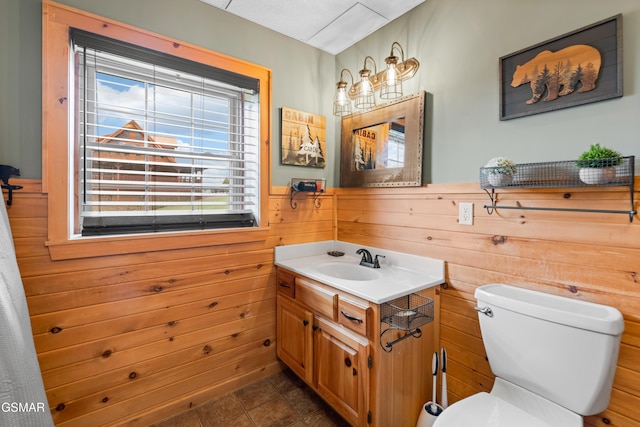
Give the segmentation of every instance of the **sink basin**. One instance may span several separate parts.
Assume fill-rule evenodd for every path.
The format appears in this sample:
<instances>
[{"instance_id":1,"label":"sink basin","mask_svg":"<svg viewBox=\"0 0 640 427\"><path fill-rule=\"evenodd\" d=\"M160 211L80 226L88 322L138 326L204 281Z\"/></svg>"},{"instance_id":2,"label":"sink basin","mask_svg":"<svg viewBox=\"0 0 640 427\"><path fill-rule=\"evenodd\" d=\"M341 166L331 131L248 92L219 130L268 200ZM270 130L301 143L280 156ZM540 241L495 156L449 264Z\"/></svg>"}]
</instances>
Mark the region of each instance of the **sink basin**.
<instances>
[{"instance_id":1,"label":"sink basin","mask_svg":"<svg viewBox=\"0 0 640 427\"><path fill-rule=\"evenodd\" d=\"M356 281L370 281L379 279L381 277L379 272L374 269L355 264L335 263L324 263L317 266L317 271L325 275L340 279Z\"/></svg>"}]
</instances>

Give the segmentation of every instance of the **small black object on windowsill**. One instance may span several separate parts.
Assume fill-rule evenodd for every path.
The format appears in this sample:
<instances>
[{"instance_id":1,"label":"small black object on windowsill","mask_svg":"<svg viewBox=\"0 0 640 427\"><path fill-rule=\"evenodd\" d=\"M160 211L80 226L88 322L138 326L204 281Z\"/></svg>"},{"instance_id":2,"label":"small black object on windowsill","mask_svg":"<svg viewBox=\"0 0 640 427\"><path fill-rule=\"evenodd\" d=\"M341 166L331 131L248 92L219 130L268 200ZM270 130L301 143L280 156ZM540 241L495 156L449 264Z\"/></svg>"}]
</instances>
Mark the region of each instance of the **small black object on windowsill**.
<instances>
[{"instance_id":1,"label":"small black object on windowsill","mask_svg":"<svg viewBox=\"0 0 640 427\"><path fill-rule=\"evenodd\" d=\"M314 207L319 208L321 205L318 197L325 192L326 182L326 178L314 179L305 179L293 178L291 181L291 186L290 205L292 209L297 209L297 203L293 201L294 197L299 193L313 193L314 197Z\"/></svg>"},{"instance_id":2,"label":"small black object on windowsill","mask_svg":"<svg viewBox=\"0 0 640 427\"><path fill-rule=\"evenodd\" d=\"M9 184L9 178L12 176L20 176L20 170L12 166L6 165L0 165L0 179L2 182L1 189L8 189L8 194L7 205L11 206L13 201L12 199L13 195L13 190L19 190L23 188L22 186L18 185L13 185Z\"/></svg>"}]
</instances>

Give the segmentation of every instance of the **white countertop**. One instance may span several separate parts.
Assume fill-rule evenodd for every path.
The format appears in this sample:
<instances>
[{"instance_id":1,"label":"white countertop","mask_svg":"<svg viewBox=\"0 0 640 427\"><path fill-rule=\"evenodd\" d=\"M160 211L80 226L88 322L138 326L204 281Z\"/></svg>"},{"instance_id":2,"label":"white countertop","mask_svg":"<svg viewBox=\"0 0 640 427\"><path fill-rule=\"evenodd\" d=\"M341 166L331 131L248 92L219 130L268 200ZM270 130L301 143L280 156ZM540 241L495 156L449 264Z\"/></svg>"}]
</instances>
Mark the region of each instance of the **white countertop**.
<instances>
[{"instance_id":1,"label":"white countertop","mask_svg":"<svg viewBox=\"0 0 640 427\"><path fill-rule=\"evenodd\" d=\"M444 261L436 259L339 241L330 240L319 242L281 246L275 246L275 265L285 268L299 274L362 298L374 303L380 304L411 293L444 283ZM367 270L366 274L373 276L370 280L350 280L323 273L328 268L337 267L337 264L351 264ZM378 255L386 256L380 260L381 269L373 269L369 267L359 266L361 256L355 253L361 248L367 249L373 256ZM328 251L338 251L345 252L345 256L337 257L327 255Z\"/></svg>"}]
</instances>

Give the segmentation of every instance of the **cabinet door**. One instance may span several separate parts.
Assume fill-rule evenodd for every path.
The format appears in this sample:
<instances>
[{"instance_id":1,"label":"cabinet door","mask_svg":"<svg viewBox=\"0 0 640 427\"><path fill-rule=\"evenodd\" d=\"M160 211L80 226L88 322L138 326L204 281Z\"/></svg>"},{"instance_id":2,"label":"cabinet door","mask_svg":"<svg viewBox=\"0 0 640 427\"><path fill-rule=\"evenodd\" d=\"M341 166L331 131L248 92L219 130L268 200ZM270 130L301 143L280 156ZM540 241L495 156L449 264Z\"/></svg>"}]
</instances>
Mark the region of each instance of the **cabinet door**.
<instances>
[{"instance_id":1,"label":"cabinet door","mask_svg":"<svg viewBox=\"0 0 640 427\"><path fill-rule=\"evenodd\" d=\"M313 339L312 329L313 325L313 315L309 312L293 301L285 297L277 296L277 335L276 348L278 357L287 365L299 376L311 385L313 377L312 363L313 353L312 351Z\"/></svg>"},{"instance_id":2,"label":"cabinet door","mask_svg":"<svg viewBox=\"0 0 640 427\"><path fill-rule=\"evenodd\" d=\"M318 393L330 404L348 421L353 425L366 425L366 415L369 405L369 379L367 361L369 354L368 342L364 338L352 333L344 328L319 317L317 321L319 327L314 334L315 370L315 379Z\"/></svg>"}]
</instances>

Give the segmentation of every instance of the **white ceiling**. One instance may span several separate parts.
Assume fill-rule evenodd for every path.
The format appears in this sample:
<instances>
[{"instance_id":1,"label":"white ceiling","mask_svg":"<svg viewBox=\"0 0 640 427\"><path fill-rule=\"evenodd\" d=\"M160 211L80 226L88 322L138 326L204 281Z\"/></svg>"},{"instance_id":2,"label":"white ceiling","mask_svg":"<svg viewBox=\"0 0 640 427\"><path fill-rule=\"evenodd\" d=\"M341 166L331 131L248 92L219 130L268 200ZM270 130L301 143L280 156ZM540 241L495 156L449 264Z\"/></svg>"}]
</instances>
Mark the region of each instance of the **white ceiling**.
<instances>
[{"instance_id":1,"label":"white ceiling","mask_svg":"<svg viewBox=\"0 0 640 427\"><path fill-rule=\"evenodd\" d=\"M413 8L426 0L257 0L201 0L201 1L315 47L334 55L339 53Z\"/></svg>"}]
</instances>

